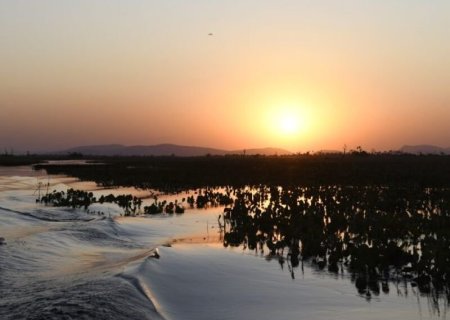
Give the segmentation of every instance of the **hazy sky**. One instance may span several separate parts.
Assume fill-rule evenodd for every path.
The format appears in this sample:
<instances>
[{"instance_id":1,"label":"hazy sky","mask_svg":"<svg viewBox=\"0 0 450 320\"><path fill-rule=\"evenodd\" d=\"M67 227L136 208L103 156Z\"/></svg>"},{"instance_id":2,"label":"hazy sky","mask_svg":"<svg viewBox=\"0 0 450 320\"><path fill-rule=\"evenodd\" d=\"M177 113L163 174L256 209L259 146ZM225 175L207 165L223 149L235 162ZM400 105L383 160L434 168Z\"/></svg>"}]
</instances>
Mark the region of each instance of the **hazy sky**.
<instances>
[{"instance_id":1,"label":"hazy sky","mask_svg":"<svg viewBox=\"0 0 450 320\"><path fill-rule=\"evenodd\" d=\"M341 149L345 143L351 149L359 145L368 150L398 149L401 145L427 143L450 147L450 0L369 0L337 1L265 0L125 1L0 0L0 147L18 150L58 149L78 145L116 143L131 145L140 144L173 143L235 149L270 146L284 147L294 151Z\"/></svg>"}]
</instances>

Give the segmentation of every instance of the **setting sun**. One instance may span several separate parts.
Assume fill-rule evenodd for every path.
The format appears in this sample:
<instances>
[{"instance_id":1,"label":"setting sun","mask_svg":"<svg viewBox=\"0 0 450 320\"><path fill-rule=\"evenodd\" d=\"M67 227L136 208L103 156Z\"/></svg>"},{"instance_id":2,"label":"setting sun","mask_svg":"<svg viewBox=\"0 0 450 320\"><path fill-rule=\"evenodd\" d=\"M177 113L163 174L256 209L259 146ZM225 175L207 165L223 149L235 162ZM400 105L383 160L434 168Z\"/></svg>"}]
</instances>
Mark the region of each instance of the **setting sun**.
<instances>
[{"instance_id":1,"label":"setting sun","mask_svg":"<svg viewBox=\"0 0 450 320\"><path fill-rule=\"evenodd\" d=\"M312 130L316 130L314 123L316 116L311 110L308 104L302 101L301 97L298 98L286 95L286 98L272 97L264 97L259 101L255 102L255 106L259 104L261 112L261 124L257 129L264 133L263 138L268 144L281 146L289 150L293 150L297 149L299 145L306 145L311 140Z\"/></svg>"},{"instance_id":2,"label":"setting sun","mask_svg":"<svg viewBox=\"0 0 450 320\"><path fill-rule=\"evenodd\" d=\"M285 134L294 134L299 132L300 128L300 120L297 116L292 114L286 113L287 114L282 114L279 119L279 123L278 124L280 132L284 133Z\"/></svg>"},{"instance_id":3,"label":"setting sun","mask_svg":"<svg viewBox=\"0 0 450 320\"><path fill-rule=\"evenodd\" d=\"M282 106L274 107L271 113L270 117L271 125L275 134L279 136L283 136L287 138L297 136L304 133L306 126L306 119L305 112L299 104L292 104L294 105Z\"/></svg>"}]
</instances>

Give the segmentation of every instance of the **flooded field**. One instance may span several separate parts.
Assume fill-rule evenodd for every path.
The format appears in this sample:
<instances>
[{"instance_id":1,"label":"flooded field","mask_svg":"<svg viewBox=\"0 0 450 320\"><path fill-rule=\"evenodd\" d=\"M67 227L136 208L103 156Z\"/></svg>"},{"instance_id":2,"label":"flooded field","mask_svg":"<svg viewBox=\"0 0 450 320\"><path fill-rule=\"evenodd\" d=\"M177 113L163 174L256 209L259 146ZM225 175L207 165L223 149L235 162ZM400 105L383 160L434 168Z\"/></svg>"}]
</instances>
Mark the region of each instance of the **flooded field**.
<instances>
[{"instance_id":1,"label":"flooded field","mask_svg":"<svg viewBox=\"0 0 450 320\"><path fill-rule=\"evenodd\" d=\"M66 176L49 176L42 171L34 171L27 167L0 168L0 235L3 239L0 249L0 318L5 319L270 319L276 318L317 319L445 319L448 305L446 285L439 287L435 277L446 274L442 267L448 247L430 253L429 261L434 265L424 266L421 274L415 269L421 260L413 260L433 238L445 241L446 228L437 229L425 237L407 229L401 220L392 223L394 227L381 230L381 238L375 237L375 229L363 226L364 217L370 216L363 205L375 194L357 189L344 207L343 191L327 189L315 200L307 194L285 194L280 191L276 206L277 190L264 190L268 197L261 196L262 190L249 189L245 192L232 191L233 205L221 206L190 207L185 201L185 214L155 214L124 217L122 208L115 203L91 203L88 209L47 206L36 202L40 192L66 191L70 188L92 192L97 199L104 195L131 194L142 199L142 207L152 205L156 194L159 201L181 201L187 194L167 195L131 188L104 189L91 182L82 182ZM322 231L318 234L289 229L282 223L294 219L285 208L295 198L295 204L304 206L301 226L319 225ZM427 214L445 212L447 203L437 193L428 192L425 208L417 208L423 212L423 224L433 220ZM380 260L380 251L394 241L402 259L397 266L390 259ZM397 203L398 212L411 212L412 201ZM364 257L353 261L357 251L346 256L344 250L364 250ZM323 205L332 199L338 203L333 213ZM410 242L398 243L406 228ZM377 199L398 197L380 192ZM339 224L333 221L340 213L342 217ZM363 215L360 222L351 220L359 215ZM419 279L420 274L429 276L428 280ZM306 233L311 238L293 236ZM414 193L411 199L420 200Z\"/></svg>"}]
</instances>

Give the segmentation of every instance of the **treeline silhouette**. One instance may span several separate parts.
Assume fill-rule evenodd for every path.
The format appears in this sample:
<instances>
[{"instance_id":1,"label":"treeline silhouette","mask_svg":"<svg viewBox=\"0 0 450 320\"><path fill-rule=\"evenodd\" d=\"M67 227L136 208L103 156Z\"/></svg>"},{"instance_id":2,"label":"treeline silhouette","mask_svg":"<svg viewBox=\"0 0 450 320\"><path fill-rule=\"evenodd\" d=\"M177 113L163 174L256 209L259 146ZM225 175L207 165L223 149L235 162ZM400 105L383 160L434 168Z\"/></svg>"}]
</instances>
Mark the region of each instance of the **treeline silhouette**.
<instances>
[{"instance_id":1,"label":"treeline silhouette","mask_svg":"<svg viewBox=\"0 0 450 320\"><path fill-rule=\"evenodd\" d=\"M45 157L37 155L22 155L4 154L0 154L0 166L20 166L31 165L39 163L43 163L48 157L49 156Z\"/></svg>"},{"instance_id":2,"label":"treeline silhouette","mask_svg":"<svg viewBox=\"0 0 450 320\"><path fill-rule=\"evenodd\" d=\"M379 155L360 154L332 155L261 156L216 156L194 157L120 157L100 158L96 159L103 164L94 166L80 165L56 165L40 164L33 166L37 169L44 169L51 174L66 174L84 180L94 181L102 186L132 186L145 189L155 189L172 192L189 189L222 186L242 187L249 185L311 186L330 185L396 185L425 187L430 186L450 186L450 156L424 156L383 154Z\"/></svg>"}]
</instances>

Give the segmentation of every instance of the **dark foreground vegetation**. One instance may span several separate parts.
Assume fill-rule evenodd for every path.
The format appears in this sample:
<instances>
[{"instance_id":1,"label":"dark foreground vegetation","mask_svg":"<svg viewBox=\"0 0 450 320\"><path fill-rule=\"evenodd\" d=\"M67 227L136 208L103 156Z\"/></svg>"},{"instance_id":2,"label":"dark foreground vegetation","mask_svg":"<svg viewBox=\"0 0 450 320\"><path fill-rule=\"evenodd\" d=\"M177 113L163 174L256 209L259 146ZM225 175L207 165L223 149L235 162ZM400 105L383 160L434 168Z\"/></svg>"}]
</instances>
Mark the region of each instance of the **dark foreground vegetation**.
<instances>
[{"instance_id":1,"label":"dark foreground vegetation","mask_svg":"<svg viewBox=\"0 0 450 320\"><path fill-rule=\"evenodd\" d=\"M146 189L156 189L166 191L177 191L207 187L228 186L236 187L266 185L292 186L351 185L390 185L411 187L450 186L450 156L434 156L394 155L388 154L372 155L364 153L358 154L275 156L216 156L194 157L116 157L95 159L104 164L95 166L77 165L59 165L37 164L35 169L44 169L51 174L67 174L83 180L94 181L101 186L131 186Z\"/></svg>"},{"instance_id":2,"label":"dark foreground vegetation","mask_svg":"<svg viewBox=\"0 0 450 320\"><path fill-rule=\"evenodd\" d=\"M269 256L277 257L281 265L287 264L293 278L295 268L302 266L305 261L311 262L319 269L325 269L333 273L341 273L344 269L349 271L359 293L369 298L389 290L389 285L392 281L409 283L421 293L429 295L436 304L440 296L450 299L450 156L372 155L366 154L269 157L247 156L185 158L170 157L101 159L104 165L90 166L53 166L37 165L36 168L44 168L50 173L71 175L84 180L92 180L103 186L131 186L171 191L205 188L206 192L199 193L196 199L188 198L189 206L214 202L225 206L224 213L220 218L225 246L243 246L249 250L268 251ZM216 192L210 191L218 187L225 187Z\"/></svg>"},{"instance_id":3,"label":"dark foreground vegetation","mask_svg":"<svg viewBox=\"0 0 450 320\"><path fill-rule=\"evenodd\" d=\"M269 255L278 257L281 265L286 262L294 278L294 268L309 260L319 268L338 274L345 268L351 272L353 280L359 292L369 298L373 295L379 295L380 291L389 292L389 281L408 281L422 293L429 294L436 298L443 294L450 299L450 188L409 188L330 186L285 189L273 187L261 187L256 190L237 190L235 197L234 204L224 210L225 229L224 245L238 246L242 245L251 250L269 250Z\"/></svg>"}]
</instances>

